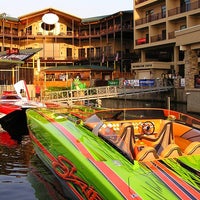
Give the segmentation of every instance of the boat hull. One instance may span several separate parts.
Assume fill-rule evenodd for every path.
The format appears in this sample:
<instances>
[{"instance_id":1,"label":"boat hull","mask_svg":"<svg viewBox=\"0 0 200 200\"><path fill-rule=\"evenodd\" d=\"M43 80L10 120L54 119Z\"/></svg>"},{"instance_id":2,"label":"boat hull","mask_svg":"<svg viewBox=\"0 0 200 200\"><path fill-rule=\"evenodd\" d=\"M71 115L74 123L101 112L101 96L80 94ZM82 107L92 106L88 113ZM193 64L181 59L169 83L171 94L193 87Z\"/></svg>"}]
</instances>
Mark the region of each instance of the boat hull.
<instances>
[{"instance_id":1,"label":"boat hull","mask_svg":"<svg viewBox=\"0 0 200 200\"><path fill-rule=\"evenodd\" d=\"M198 155L176 159L157 160L152 162L139 162L137 161L131 162L110 145L90 131L84 127L80 121L74 121L62 114L62 110L59 112L52 109L41 108L41 109L27 109L28 125L32 141L37 154L44 163L55 175L66 189L70 189L74 198L81 199L167 199L193 199L199 195L199 170L200 156ZM188 172L186 165L189 162L194 164L189 165L195 172ZM187 171L187 176L181 175L182 170ZM190 179L195 179L192 186ZM190 191L189 195L185 188Z\"/></svg>"}]
</instances>

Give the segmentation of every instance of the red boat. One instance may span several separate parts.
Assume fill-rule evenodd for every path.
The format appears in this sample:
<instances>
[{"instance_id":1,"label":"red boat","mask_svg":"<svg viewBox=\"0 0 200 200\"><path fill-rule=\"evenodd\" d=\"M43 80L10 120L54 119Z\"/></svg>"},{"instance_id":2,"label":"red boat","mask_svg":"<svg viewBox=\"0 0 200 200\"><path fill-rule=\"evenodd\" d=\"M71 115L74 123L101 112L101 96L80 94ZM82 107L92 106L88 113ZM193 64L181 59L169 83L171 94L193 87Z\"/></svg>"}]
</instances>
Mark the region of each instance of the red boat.
<instances>
[{"instance_id":1,"label":"red boat","mask_svg":"<svg viewBox=\"0 0 200 200\"><path fill-rule=\"evenodd\" d=\"M28 134L28 132L26 118L25 110L28 108L41 107L45 107L45 105L40 102L31 101L30 98L29 94L25 81L21 80L14 85L15 91L5 91L3 92L1 97L0 98L0 122L2 130L0 130L0 144L5 143L5 138L20 142L22 138L22 136ZM10 135L6 136L5 135L5 129L9 134ZM8 144L12 143L14 143L8 140Z\"/></svg>"}]
</instances>

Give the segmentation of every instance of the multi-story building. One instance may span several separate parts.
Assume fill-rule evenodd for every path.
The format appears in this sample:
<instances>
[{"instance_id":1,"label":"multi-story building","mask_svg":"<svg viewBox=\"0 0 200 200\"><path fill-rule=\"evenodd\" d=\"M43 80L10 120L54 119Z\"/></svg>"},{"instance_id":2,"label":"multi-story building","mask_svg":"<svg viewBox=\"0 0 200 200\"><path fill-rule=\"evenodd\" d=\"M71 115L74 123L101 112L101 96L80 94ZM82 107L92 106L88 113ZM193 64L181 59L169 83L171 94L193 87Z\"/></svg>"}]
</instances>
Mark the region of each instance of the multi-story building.
<instances>
[{"instance_id":1,"label":"multi-story building","mask_svg":"<svg viewBox=\"0 0 200 200\"><path fill-rule=\"evenodd\" d=\"M14 71L19 79L24 79L28 81L28 83L33 83L34 78L32 74L37 74L36 72L49 67L55 67L71 65L94 65L110 67L114 70L124 72L130 70L130 66L134 59L133 50L133 11L122 11L109 15L83 19L51 8L27 14L18 18L12 18L4 13L0 15L0 39L1 53L10 50L35 49L41 49L32 57L26 60L24 64L17 67ZM0 74L0 80L7 80L7 83L12 83L13 70L8 71L5 69L1 69ZM46 19L46 17L54 17L51 19ZM32 75L32 79L30 78L30 74Z\"/></svg>"},{"instance_id":2,"label":"multi-story building","mask_svg":"<svg viewBox=\"0 0 200 200\"><path fill-rule=\"evenodd\" d=\"M190 88L194 86L194 75L198 73L198 68L200 61L200 31L199 27L200 21L200 0L134 0L134 48L138 55L139 61L132 64L131 71L135 71L137 78L159 78L164 75L176 76L178 75L184 78L186 86ZM190 59L188 55L193 57L196 56L196 59L192 59L191 66L187 64Z\"/></svg>"}]
</instances>

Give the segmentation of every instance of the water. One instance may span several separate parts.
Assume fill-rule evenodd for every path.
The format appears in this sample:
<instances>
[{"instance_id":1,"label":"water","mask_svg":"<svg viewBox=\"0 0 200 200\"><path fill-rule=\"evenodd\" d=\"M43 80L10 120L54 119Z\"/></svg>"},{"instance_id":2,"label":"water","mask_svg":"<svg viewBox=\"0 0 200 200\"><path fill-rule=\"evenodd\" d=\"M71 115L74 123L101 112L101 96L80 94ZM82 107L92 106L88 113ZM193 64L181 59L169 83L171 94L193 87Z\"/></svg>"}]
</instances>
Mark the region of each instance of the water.
<instances>
[{"instance_id":1,"label":"water","mask_svg":"<svg viewBox=\"0 0 200 200\"><path fill-rule=\"evenodd\" d=\"M68 199L70 198L65 196L60 184L52 174L43 164L40 160L35 154L29 136L25 136L23 139L21 144L16 147L12 147L0 146L0 200L7 200L11 199L18 200L61 200ZM116 108L121 107L160 107L165 108L167 107L166 103L160 102L149 101L147 102L143 101L139 101L127 100L126 101L109 99L103 101L103 106ZM186 104L172 104L171 107L174 110L180 111L186 113Z\"/></svg>"},{"instance_id":2,"label":"water","mask_svg":"<svg viewBox=\"0 0 200 200\"><path fill-rule=\"evenodd\" d=\"M43 164L40 160L34 153L33 147L31 142L29 136L25 136L23 139L21 144L15 147L0 146L0 200L7 200L11 199L20 200L62 200L66 199L62 190L61 186L57 180L52 174Z\"/></svg>"}]
</instances>

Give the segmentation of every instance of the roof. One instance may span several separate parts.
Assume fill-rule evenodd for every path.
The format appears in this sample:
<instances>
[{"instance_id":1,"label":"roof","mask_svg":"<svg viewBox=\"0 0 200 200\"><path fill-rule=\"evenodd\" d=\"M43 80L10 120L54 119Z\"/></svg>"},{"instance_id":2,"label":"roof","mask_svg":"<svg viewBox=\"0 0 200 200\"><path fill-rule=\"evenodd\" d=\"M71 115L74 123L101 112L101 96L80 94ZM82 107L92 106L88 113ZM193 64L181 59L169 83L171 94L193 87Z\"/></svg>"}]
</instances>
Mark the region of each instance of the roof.
<instances>
[{"instance_id":1,"label":"roof","mask_svg":"<svg viewBox=\"0 0 200 200\"><path fill-rule=\"evenodd\" d=\"M97 22L108 18L114 16L124 13L133 14L133 10L128 10L116 12L117 13L107 15L97 16L86 18L82 18L66 13L63 11L58 10L53 8L46 8L41 10L40 10L26 14L17 18L13 17L10 16L5 13L0 13L0 19L3 19L15 22L23 21L37 16L47 14L45 13L51 12L58 15L75 19L80 22L85 23Z\"/></svg>"},{"instance_id":2,"label":"roof","mask_svg":"<svg viewBox=\"0 0 200 200\"><path fill-rule=\"evenodd\" d=\"M19 22L19 19L14 17L12 17L8 15L5 13L1 13L0 15L0 19L3 20L3 19L6 20L14 22Z\"/></svg>"},{"instance_id":3,"label":"roof","mask_svg":"<svg viewBox=\"0 0 200 200\"><path fill-rule=\"evenodd\" d=\"M9 53L6 51L0 52L0 60L14 60L23 61L34 55L34 54L38 52L43 48L36 48L32 49L23 49L18 51L20 52L14 53L13 54L11 49L11 53Z\"/></svg>"},{"instance_id":4,"label":"roof","mask_svg":"<svg viewBox=\"0 0 200 200\"><path fill-rule=\"evenodd\" d=\"M41 49L42 48L37 48L35 49L29 49L19 50L19 52L15 53L7 53L7 51L0 52L0 67L2 68L7 67L5 68L12 67L18 65L23 64L25 60L32 56L36 53L40 51Z\"/></svg>"},{"instance_id":5,"label":"roof","mask_svg":"<svg viewBox=\"0 0 200 200\"><path fill-rule=\"evenodd\" d=\"M53 13L58 15L61 16L67 17L75 20L79 22L80 20L81 22L81 18L77 17L72 15L56 9L52 8L45 8L45 9L37 11L30 13L27 14L19 17L20 21L27 20L25 19L33 18L37 16L43 15L47 13Z\"/></svg>"},{"instance_id":6,"label":"roof","mask_svg":"<svg viewBox=\"0 0 200 200\"><path fill-rule=\"evenodd\" d=\"M117 16L123 13L126 14L124 13L133 14L133 10L127 10L125 11L120 11L113 14L105 15L101 16L97 16L88 18L83 18L81 22L83 23L87 23L100 21L108 18L112 16Z\"/></svg>"},{"instance_id":7,"label":"roof","mask_svg":"<svg viewBox=\"0 0 200 200\"><path fill-rule=\"evenodd\" d=\"M83 18L82 21L82 23L86 23L99 21L111 15L105 15L103 16L99 16L87 18Z\"/></svg>"},{"instance_id":8,"label":"roof","mask_svg":"<svg viewBox=\"0 0 200 200\"><path fill-rule=\"evenodd\" d=\"M83 70L81 71L85 70L100 71L111 71L115 70L113 68L109 68L105 66L91 65L71 65L69 66L61 66L48 68L44 70L46 72L55 71L53 72L58 71L76 71Z\"/></svg>"}]
</instances>

